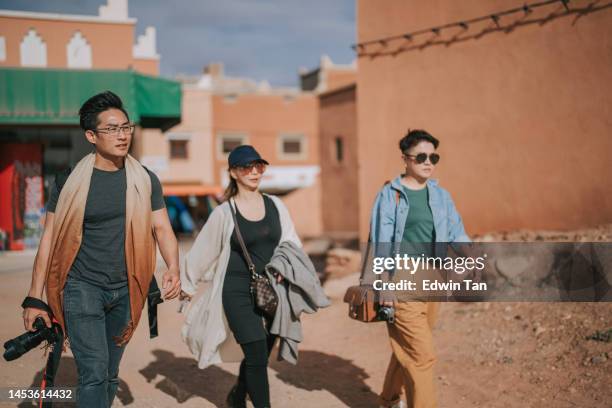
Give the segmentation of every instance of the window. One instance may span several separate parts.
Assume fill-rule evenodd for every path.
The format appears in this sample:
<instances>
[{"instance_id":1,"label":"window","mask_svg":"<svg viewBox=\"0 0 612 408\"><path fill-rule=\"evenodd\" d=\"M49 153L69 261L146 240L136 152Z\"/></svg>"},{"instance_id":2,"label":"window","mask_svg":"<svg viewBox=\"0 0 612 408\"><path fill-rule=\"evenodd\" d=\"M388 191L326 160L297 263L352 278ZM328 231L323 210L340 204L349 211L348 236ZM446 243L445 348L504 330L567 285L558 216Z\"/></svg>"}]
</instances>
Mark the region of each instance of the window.
<instances>
[{"instance_id":1,"label":"window","mask_svg":"<svg viewBox=\"0 0 612 408\"><path fill-rule=\"evenodd\" d=\"M306 159L307 155L306 139L303 134L281 134L279 138L278 149L278 154L281 159L290 160L302 160Z\"/></svg>"},{"instance_id":2,"label":"window","mask_svg":"<svg viewBox=\"0 0 612 408\"><path fill-rule=\"evenodd\" d=\"M248 143L248 137L244 134L220 134L218 138L217 150L219 157L225 157L235 148L241 145Z\"/></svg>"},{"instance_id":3,"label":"window","mask_svg":"<svg viewBox=\"0 0 612 408\"><path fill-rule=\"evenodd\" d=\"M342 163L344 159L344 154L343 137L339 136L335 138L335 158L337 163Z\"/></svg>"},{"instance_id":4,"label":"window","mask_svg":"<svg viewBox=\"0 0 612 408\"><path fill-rule=\"evenodd\" d=\"M237 102L238 98L238 95L236 94L227 94L223 96L223 98L225 103L233 103Z\"/></svg>"},{"instance_id":5,"label":"window","mask_svg":"<svg viewBox=\"0 0 612 408\"><path fill-rule=\"evenodd\" d=\"M80 31L76 31L69 42L66 47L67 53L67 66L70 68L92 68L92 51L91 47L83 36Z\"/></svg>"},{"instance_id":6,"label":"window","mask_svg":"<svg viewBox=\"0 0 612 408\"><path fill-rule=\"evenodd\" d=\"M170 159L188 159L188 140L170 140Z\"/></svg>"},{"instance_id":7,"label":"window","mask_svg":"<svg viewBox=\"0 0 612 408\"><path fill-rule=\"evenodd\" d=\"M5 61L6 59L6 42L5 37L1 36L0 37L0 61Z\"/></svg>"},{"instance_id":8,"label":"window","mask_svg":"<svg viewBox=\"0 0 612 408\"><path fill-rule=\"evenodd\" d=\"M47 63L47 50L46 45L35 29L30 29L21 41L20 48L20 61L22 66L41 67L46 67Z\"/></svg>"}]
</instances>

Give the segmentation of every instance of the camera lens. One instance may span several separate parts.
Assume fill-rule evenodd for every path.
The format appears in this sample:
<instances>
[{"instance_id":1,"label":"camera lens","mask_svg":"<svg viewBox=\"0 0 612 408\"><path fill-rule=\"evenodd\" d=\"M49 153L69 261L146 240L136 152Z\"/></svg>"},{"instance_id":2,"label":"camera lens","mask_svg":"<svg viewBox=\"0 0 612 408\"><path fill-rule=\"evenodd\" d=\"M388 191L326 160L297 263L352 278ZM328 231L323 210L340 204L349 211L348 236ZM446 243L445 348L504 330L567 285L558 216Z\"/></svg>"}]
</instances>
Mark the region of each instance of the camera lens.
<instances>
[{"instance_id":1,"label":"camera lens","mask_svg":"<svg viewBox=\"0 0 612 408\"><path fill-rule=\"evenodd\" d=\"M54 331L51 329L47 328L43 319L39 317L34 322L33 327L37 330L34 332L27 332L11 340L7 341L4 345L5 351L3 356L6 361L11 361L18 358L40 344L43 340L52 338Z\"/></svg>"},{"instance_id":2,"label":"camera lens","mask_svg":"<svg viewBox=\"0 0 612 408\"><path fill-rule=\"evenodd\" d=\"M6 361L11 361L17 359L27 351L23 347L23 346L20 342L16 341L17 339L7 341L4 345L5 351L3 356Z\"/></svg>"}]
</instances>

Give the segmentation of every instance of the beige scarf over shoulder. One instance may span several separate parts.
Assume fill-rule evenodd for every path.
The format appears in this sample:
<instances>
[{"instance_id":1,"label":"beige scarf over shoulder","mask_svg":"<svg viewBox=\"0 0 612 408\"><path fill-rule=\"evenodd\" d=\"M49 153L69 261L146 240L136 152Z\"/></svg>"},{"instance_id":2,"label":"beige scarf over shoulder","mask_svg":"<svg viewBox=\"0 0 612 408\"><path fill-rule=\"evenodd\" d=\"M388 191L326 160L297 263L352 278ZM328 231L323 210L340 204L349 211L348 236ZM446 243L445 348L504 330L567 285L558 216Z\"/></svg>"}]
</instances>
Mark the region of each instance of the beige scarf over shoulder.
<instances>
[{"instance_id":1,"label":"beige scarf over shoulder","mask_svg":"<svg viewBox=\"0 0 612 408\"><path fill-rule=\"evenodd\" d=\"M151 181L147 172L137 160L128 155L125 162L127 184L126 195L126 216L125 253L130 301L131 321L116 340L117 345L121 345L128 342L137 326L144 304L155 268L156 251L151 218ZM92 153L83 158L71 172L61 191L56 208L50 252L46 277L47 302L65 333L65 323L63 313L63 289L69 272L81 245L85 207L96 155Z\"/></svg>"}]
</instances>

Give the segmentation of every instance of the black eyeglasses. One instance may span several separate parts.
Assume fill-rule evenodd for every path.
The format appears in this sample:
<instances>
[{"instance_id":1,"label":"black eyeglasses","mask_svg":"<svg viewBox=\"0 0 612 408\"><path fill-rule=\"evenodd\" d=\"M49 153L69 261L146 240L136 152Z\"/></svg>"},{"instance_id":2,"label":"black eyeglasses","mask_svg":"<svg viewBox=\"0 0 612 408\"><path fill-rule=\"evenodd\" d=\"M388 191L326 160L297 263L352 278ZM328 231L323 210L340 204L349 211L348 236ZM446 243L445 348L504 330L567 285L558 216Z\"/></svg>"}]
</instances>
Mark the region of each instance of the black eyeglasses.
<instances>
[{"instance_id":1,"label":"black eyeglasses","mask_svg":"<svg viewBox=\"0 0 612 408\"><path fill-rule=\"evenodd\" d=\"M440 155L436 153L432 153L428 155L425 153L420 153L416 155L403 154L407 157L414 158L416 163L421 164L423 163L427 160L428 156L430 161L434 166L438 163L440 159Z\"/></svg>"},{"instance_id":2,"label":"black eyeglasses","mask_svg":"<svg viewBox=\"0 0 612 408\"><path fill-rule=\"evenodd\" d=\"M92 130L97 133L107 134L111 136L117 136L121 133L128 135L132 135L135 129L135 125L129 124L130 125L116 126L110 126L106 128Z\"/></svg>"}]
</instances>

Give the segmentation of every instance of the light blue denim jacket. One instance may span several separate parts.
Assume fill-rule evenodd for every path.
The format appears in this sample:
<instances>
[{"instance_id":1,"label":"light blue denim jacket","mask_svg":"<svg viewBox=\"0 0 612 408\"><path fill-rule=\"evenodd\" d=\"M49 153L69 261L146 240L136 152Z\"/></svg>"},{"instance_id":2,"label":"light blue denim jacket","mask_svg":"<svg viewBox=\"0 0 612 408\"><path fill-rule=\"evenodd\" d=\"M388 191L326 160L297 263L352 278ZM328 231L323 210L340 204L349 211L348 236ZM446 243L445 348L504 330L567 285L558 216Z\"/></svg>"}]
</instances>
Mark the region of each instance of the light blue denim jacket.
<instances>
[{"instance_id":1,"label":"light blue denim jacket","mask_svg":"<svg viewBox=\"0 0 612 408\"><path fill-rule=\"evenodd\" d=\"M371 214L370 229L370 239L372 244L401 243L409 210L409 204L407 196L401 183L401 176L399 176L384 186L377 196ZM462 220L448 191L439 186L436 180L429 179L427 183L429 198L429 205L432 211L435 235L434 256L446 256L446 244L458 242L471 242L465 231ZM385 245L375 246L374 248L394 247ZM382 256L379 249L375 249L377 256ZM397 202L397 192L399 192L399 202Z\"/></svg>"}]
</instances>

